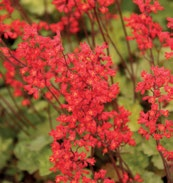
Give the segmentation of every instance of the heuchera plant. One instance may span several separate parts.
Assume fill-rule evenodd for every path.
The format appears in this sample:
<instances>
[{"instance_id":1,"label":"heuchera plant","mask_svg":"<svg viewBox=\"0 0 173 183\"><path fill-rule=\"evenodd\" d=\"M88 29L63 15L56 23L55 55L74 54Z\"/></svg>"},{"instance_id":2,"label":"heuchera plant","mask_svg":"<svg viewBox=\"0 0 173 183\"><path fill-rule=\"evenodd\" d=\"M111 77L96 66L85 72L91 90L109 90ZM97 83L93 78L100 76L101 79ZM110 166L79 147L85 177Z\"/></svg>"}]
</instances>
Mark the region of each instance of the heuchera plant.
<instances>
[{"instance_id":1,"label":"heuchera plant","mask_svg":"<svg viewBox=\"0 0 173 183\"><path fill-rule=\"evenodd\" d=\"M164 67L159 58L159 54L166 48L165 59L170 59L173 55L173 40L172 36L173 24L173 18L167 17L168 22L166 32L159 23L154 21L153 15L164 9L158 0L132 0L137 7L137 11L128 16L124 16L121 7L121 0L53 0L52 3L61 16L57 21L52 23L47 21L33 22L23 10L18 1L2 0L0 3L0 9L4 11L0 16L0 33L1 37L0 42L1 46L0 55L1 60L6 71L0 73L1 78L5 83L13 88L13 93L14 97L23 97L22 106L30 106L32 97L38 100L41 98L48 102L57 112L57 126L49 132L53 139L51 146L52 152L50 159L52 166L51 171L56 173L55 182L86 183L115 183L143 182L141 176L132 172L127 163L123 160L121 150L125 145L133 146L137 145L133 136L133 132L129 127L129 118L132 114L123 106L119 104L118 97L122 95L119 85L121 84L116 81L116 73L123 71L128 80L132 84L133 102L139 101L147 103L148 108L141 110L138 121L140 125L138 132L142 137L149 141L154 138L155 143L155 147L159 153L163 162L168 183L173 183L173 178L170 166L173 159L173 152L162 145L162 140L173 136L173 122L169 116L169 111L166 107L173 101L173 76L170 69ZM127 49L127 57L124 56L118 46L119 43L111 36L109 23L112 22L111 29L115 29L117 21L121 22L122 28L120 31L124 34L124 44ZM117 180L107 176L106 170L97 164L98 159L97 154L98 152L112 164ZM149 71L142 70L139 82L135 70L135 63L138 61L136 57L143 57L150 68ZM66 50L63 44L63 37L67 37L70 45L72 39L77 38L82 31L85 42L78 39L78 43L72 51ZM8 39L16 39L20 36L21 40L15 49L10 49L6 43ZM17 9L22 17L21 20L15 19L9 23L5 23L6 19L10 18L14 10ZM138 50L133 51L131 45L132 40L136 42ZM113 60L112 52L116 52L119 63ZM42 30L49 32L49 36L42 36ZM90 28L86 27L86 19L89 23ZM98 44L98 34L102 43ZM138 52L138 56L133 54ZM123 88L123 90L128 90L128 88Z\"/></svg>"}]
</instances>

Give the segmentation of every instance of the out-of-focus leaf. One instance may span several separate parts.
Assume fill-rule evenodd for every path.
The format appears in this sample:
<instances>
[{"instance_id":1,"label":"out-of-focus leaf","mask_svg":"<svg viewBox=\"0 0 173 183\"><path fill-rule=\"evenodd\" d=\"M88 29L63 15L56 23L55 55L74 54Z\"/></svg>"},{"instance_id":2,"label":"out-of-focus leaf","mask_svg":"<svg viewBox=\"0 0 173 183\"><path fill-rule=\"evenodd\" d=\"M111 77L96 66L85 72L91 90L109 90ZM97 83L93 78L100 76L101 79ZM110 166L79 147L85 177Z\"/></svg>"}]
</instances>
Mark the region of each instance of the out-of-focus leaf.
<instances>
[{"instance_id":1,"label":"out-of-focus leaf","mask_svg":"<svg viewBox=\"0 0 173 183\"><path fill-rule=\"evenodd\" d=\"M119 18L112 20L107 26L107 28L109 32L109 34L112 40L116 46L123 58L129 63L129 58L128 60L126 59L130 57L129 52L127 46L126 38L122 27L121 19ZM131 48L131 52L135 51L137 47L135 41L130 41L132 42L129 42ZM124 17L128 17L130 16L130 12L126 11L124 11L123 14ZM117 55L116 57L112 57L113 61L115 60L116 64L117 63L116 59L120 59L117 53L116 53ZM128 34L129 35L131 30L129 29L126 30ZM112 53L113 49L112 51L111 49L111 55ZM116 52L115 50L113 51Z\"/></svg>"},{"instance_id":2,"label":"out-of-focus leaf","mask_svg":"<svg viewBox=\"0 0 173 183\"><path fill-rule=\"evenodd\" d=\"M137 103L133 103L130 99L123 97L119 97L118 100L119 104L123 106L128 110L132 113L131 114L129 118L129 124L128 122L129 127L132 131L136 131L138 130L140 125L138 123L139 114L142 109L140 104L136 102Z\"/></svg>"},{"instance_id":3,"label":"out-of-focus leaf","mask_svg":"<svg viewBox=\"0 0 173 183\"><path fill-rule=\"evenodd\" d=\"M143 138L138 132L134 132L133 135L134 140L135 139L137 146L139 144L140 145L143 140ZM133 147L132 146L132 148L133 148Z\"/></svg>"},{"instance_id":4,"label":"out-of-focus leaf","mask_svg":"<svg viewBox=\"0 0 173 183\"><path fill-rule=\"evenodd\" d=\"M13 182L5 180L3 180L2 183L13 183Z\"/></svg>"},{"instance_id":5,"label":"out-of-focus leaf","mask_svg":"<svg viewBox=\"0 0 173 183\"><path fill-rule=\"evenodd\" d=\"M173 151L173 138L172 137L170 138L164 138L161 140L161 144L169 151Z\"/></svg>"},{"instance_id":6,"label":"out-of-focus leaf","mask_svg":"<svg viewBox=\"0 0 173 183\"><path fill-rule=\"evenodd\" d=\"M35 101L33 104L36 111L37 110L39 113L42 109L43 111L46 107L47 109L48 103L46 101L42 100L37 100L39 101ZM31 107L29 111L28 109L28 112L33 112L32 108Z\"/></svg>"},{"instance_id":7,"label":"out-of-focus leaf","mask_svg":"<svg viewBox=\"0 0 173 183\"><path fill-rule=\"evenodd\" d=\"M10 96L8 89L5 87L3 88L1 88L0 91L0 95L1 97L0 97L0 101L1 101L3 105L6 109L8 111L11 113L13 113L11 109L13 109L13 111L17 112L16 106L15 105L11 97ZM16 99L15 97L15 100L16 104L20 106L21 102L21 99L19 98ZM4 100L2 99L1 98L2 97L4 98L6 102L2 101ZM12 94L12 89L11 92ZM8 105L7 103L8 101Z\"/></svg>"},{"instance_id":8,"label":"out-of-focus leaf","mask_svg":"<svg viewBox=\"0 0 173 183\"><path fill-rule=\"evenodd\" d=\"M136 7L134 3L131 1L125 1L123 0L121 3L121 7L122 11L126 11L125 12L129 11L130 12L135 11L135 7Z\"/></svg>"},{"instance_id":9,"label":"out-of-focus leaf","mask_svg":"<svg viewBox=\"0 0 173 183\"><path fill-rule=\"evenodd\" d=\"M21 37L18 37L14 42L12 46L11 47L12 49L16 49L17 48L19 43L22 41Z\"/></svg>"},{"instance_id":10,"label":"out-of-focus leaf","mask_svg":"<svg viewBox=\"0 0 173 183\"><path fill-rule=\"evenodd\" d=\"M7 176L14 176L12 177L16 176L16 181L18 182L22 182L22 177L23 179L24 173L22 171L17 168L15 164L11 164L8 168L5 173L6 173Z\"/></svg>"},{"instance_id":11,"label":"out-of-focus leaf","mask_svg":"<svg viewBox=\"0 0 173 183\"><path fill-rule=\"evenodd\" d=\"M159 183L163 183L163 180L162 182L161 177L153 173L154 172L145 171L142 175L141 173L142 180L143 178L143 183L155 183L153 182Z\"/></svg>"},{"instance_id":12,"label":"out-of-focus leaf","mask_svg":"<svg viewBox=\"0 0 173 183\"><path fill-rule=\"evenodd\" d=\"M37 155L33 153L26 153L25 158L22 159L18 161L17 166L20 170L26 171L31 174L38 170L38 155Z\"/></svg>"},{"instance_id":13,"label":"out-of-focus leaf","mask_svg":"<svg viewBox=\"0 0 173 183\"><path fill-rule=\"evenodd\" d=\"M12 141L13 143L12 139L9 138L5 139L0 136L0 169L2 169L6 164L6 163L10 157L11 155L11 153Z\"/></svg>"},{"instance_id":14,"label":"out-of-focus leaf","mask_svg":"<svg viewBox=\"0 0 173 183\"><path fill-rule=\"evenodd\" d=\"M129 79L128 80L126 76L121 74L118 72L117 72L116 76L113 78L115 83L118 83L120 88L120 92L123 96L127 97L127 99L132 101L133 97L133 87L132 83Z\"/></svg>"},{"instance_id":15,"label":"out-of-focus leaf","mask_svg":"<svg viewBox=\"0 0 173 183\"><path fill-rule=\"evenodd\" d=\"M50 162L49 159L49 158L51 154L51 152L50 147L46 146L48 147L43 148L39 154L38 160L39 172L40 176L45 176L50 174L51 173L49 169L53 166Z\"/></svg>"},{"instance_id":16,"label":"out-of-focus leaf","mask_svg":"<svg viewBox=\"0 0 173 183\"><path fill-rule=\"evenodd\" d=\"M38 168L38 156L39 156L38 152L32 151L30 151L28 145L29 147L30 141L21 141L15 146L14 153L15 155L18 159L17 167L21 170L23 170L27 171L31 174L35 172Z\"/></svg>"},{"instance_id":17,"label":"out-of-focus leaf","mask_svg":"<svg viewBox=\"0 0 173 183\"><path fill-rule=\"evenodd\" d=\"M123 153L122 155L123 159L128 165L130 168L132 172L134 172L135 175L137 173L142 174L145 170L145 169L149 164L149 160L146 155L145 155L140 151L138 150L140 149L135 148L134 147L133 152L128 153L127 151L127 153Z\"/></svg>"},{"instance_id":18,"label":"out-of-focus leaf","mask_svg":"<svg viewBox=\"0 0 173 183\"><path fill-rule=\"evenodd\" d=\"M40 123L36 125L36 129L34 129L30 127L28 129L28 134L29 132L30 136L28 136L23 132L21 131L18 136L19 140L22 141L32 141L34 139L38 138L40 136L47 136L50 131L50 125L48 121L44 121L40 122Z\"/></svg>"},{"instance_id":19,"label":"out-of-focus leaf","mask_svg":"<svg viewBox=\"0 0 173 183\"><path fill-rule=\"evenodd\" d=\"M44 0L35 1L37 0L21 0L20 2L23 7L25 7L25 9L27 9L30 13L34 14L41 15L45 12L45 7L46 9L46 10L48 13L52 13L55 9L54 5L52 3L51 5L51 0L47 0L47 1L46 5Z\"/></svg>"},{"instance_id":20,"label":"out-of-focus leaf","mask_svg":"<svg viewBox=\"0 0 173 183\"><path fill-rule=\"evenodd\" d=\"M158 155L158 152L156 148L156 142L152 139L148 140L143 141L142 145L141 143L141 149L143 152L145 154L149 156L156 155Z\"/></svg>"},{"instance_id":21,"label":"out-of-focus leaf","mask_svg":"<svg viewBox=\"0 0 173 183\"><path fill-rule=\"evenodd\" d=\"M162 26L165 28L166 28L166 23L167 25L166 18L171 16L172 15L173 3L172 1L168 0L159 0L159 2L164 8L164 10L160 11L156 14L154 14L152 15L155 21L156 21Z\"/></svg>"},{"instance_id":22,"label":"out-of-focus leaf","mask_svg":"<svg viewBox=\"0 0 173 183\"><path fill-rule=\"evenodd\" d=\"M141 72L143 71L150 72L150 65L147 60L143 58L144 59L141 59L136 63L134 65L135 74L138 80L141 80Z\"/></svg>"},{"instance_id":23,"label":"out-of-focus leaf","mask_svg":"<svg viewBox=\"0 0 173 183\"><path fill-rule=\"evenodd\" d=\"M155 155L157 156L153 156L151 161L152 161L155 167L161 170L165 169L164 168L163 162L160 156L161 155Z\"/></svg>"},{"instance_id":24,"label":"out-of-focus leaf","mask_svg":"<svg viewBox=\"0 0 173 183\"><path fill-rule=\"evenodd\" d=\"M30 141L30 145L28 146L29 150L34 151L39 151L45 146L49 144L50 144L51 140L52 141L50 136L39 136L35 139Z\"/></svg>"},{"instance_id":25,"label":"out-of-focus leaf","mask_svg":"<svg viewBox=\"0 0 173 183\"><path fill-rule=\"evenodd\" d=\"M22 131L18 137L19 141L16 145L14 149L14 153L18 160L17 166L20 170L24 170L30 173L34 173L35 171L39 169L39 170L42 175L46 175L50 174L49 168L51 167L48 159L51 153L50 152L50 147L48 147L52 140L50 136L48 136L48 132L50 131L49 123L47 122L43 122L41 123L36 125L36 129L28 128L28 133L29 131L30 136L25 135Z\"/></svg>"}]
</instances>

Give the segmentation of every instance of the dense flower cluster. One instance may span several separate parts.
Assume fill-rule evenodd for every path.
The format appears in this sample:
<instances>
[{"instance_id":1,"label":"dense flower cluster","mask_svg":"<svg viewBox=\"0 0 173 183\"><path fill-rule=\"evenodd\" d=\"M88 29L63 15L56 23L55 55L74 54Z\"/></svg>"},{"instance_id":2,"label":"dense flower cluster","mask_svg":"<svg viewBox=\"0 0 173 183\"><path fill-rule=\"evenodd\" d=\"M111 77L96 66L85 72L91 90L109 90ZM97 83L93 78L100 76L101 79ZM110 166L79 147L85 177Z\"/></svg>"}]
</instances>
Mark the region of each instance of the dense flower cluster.
<instances>
[{"instance_id":1,"label":"dense flower cluster","mask_svg":"<svg viewBox=\"0 0 173 183\"><path fill-rule=\"evenodd\" d=\"M32 94L36 100L39 97L40 89L50 88L48 89L53 91L50 81L53 77L55 77L58 71L56 70L62 56L62 46L60 41L60 37L59 33L52 39L48 37L44 37L38 34L37 30L37 25L31 26L25 26L24 30L23 41L20 43L15 51L11 51L5 48L1 50L5 56L4 62L4 66L6 69L5 79L6 77L6 83L12 86L14 90L14 96L24 96L26 91L30 95ZM50 91L45 90L47 96L51 97ZM58 94L57 93L54 89L54 94ZM19 73L20 71L20 77L18 73Z\"/></svg>"},{"instance_id":2,"label":"dense flower cluster","mask_svg":"<svg viewBox=\"0 0 173 183\"><path fill-rule=\"evenodd\" d=\"M152 69L152 73L150 74L143 71L141 75L143 79L143 81L138 83L136 90L136 91L140 91L143 96L146 93L146 96L143 97L143 100L147 100L151 107L149 111L146 112L146 113L142 111L140 115L139 122L142 125L140 129L139 128L139 133L145 137L147 140L151 137L153 137L156 141L160 142L160 140L164 138L168 138L172 137L173 133L173 121L167 119L169 112L169 111L163 108L167 105L168 105L173 98L173 74L172 76L169 70L162 67L160 68L156 66L154 68L154 66L150 69ZM163 150L166 158L171 159L171 156L166 153L165 149L161 148L161 146L159 143L159 150Z\"/></svg>"},{"instance_id":3,"label":"dense flower cluster","mask_svg":"<svg viewBox=\"0 0 173 183\"><path fill-rule=\"evenodd\" d=\"M129 112L122 107L117 106L117 108L109 111L105 111L105 103L114 103L117 95L120 92L117 84L110 85L108 81L109 77L114 75L116 73L111 69L112 61L103 51L106 47L106 45L96 47L93 52L88 45L84 43L79 46L81 47L74 52L76 53L68 54L64 61L64 63L59 74L56 78L56 82L60 84L60 93L64 96L66 103L62 105L62 108L66 110L68 114L63 114L56 119L59 123L55 130L52 130L51 134L54 139L52 146L53 155L51 156L51 160L54 164L53 171L60 170L65 176L57 176L56 181L57 182L70 180L76 182L82 181L83 182L91 182L91 180L85 177L86 172L85 168L88 166L92 166L95 164L95 160L90 153L91 153L91 149L97 148L101 148L104 153L108 153L111 151L116 151L121 145L126 144L134 145L134 140L131 138L132 134L127 125ZM101 176L95 176L95 182ZM115 182L109 180L103 182ZM105 178L103 174L101 178Z\"/></svg>"},{"instance_id":4,"label":"dense flower cluster","mask_svg":"<svg viewBox=\"0 0 173 183\"><path fill-rule=\"evenodd\" d=\"M170 48L170 52L165 52L165 55L166 59L169 59L173 57L173 50L172 52L173 48L173 36L172 32L171 32L173 29L173 18L168 17L167 19L168 23L167 26L171 31L169 32L161 32L159 35L160 42L162 43L163 47L165 47Z\"/></svg>"},{"instance_id":5,"label":"dense flower cluster","mask_svg":"<svg viewBox=\"0 0 173 183\"><path fill-rule=\"evenodd\" d=\"M0 33L1 37L2 35L7 39L9 37L13 39L17 38L20 34L21 36L21 27L25 25L25 22L23 21L16 20L14 21L10 24L4 24L4 20L10 17L14 10L15 9L11 6L11 2L8 0L4 0L0 2L0 10L5 10L7 11L3 13L5 14L1 14L0 17Z\"/></svg>"},{"instance_id":6,"label":"dense flower cluster","mask_svg":"<svg viewBox=\"0 0 173 183\"><path fill-rule=\"evenodd\" d=\"M4 47L2 50L5 56L4 65L6 69L6 83L12 86L14 90L15 96L23 96L25 92L37 99L39 94L44 95L49 100L55 99L58 100L59 96L64 98L65 103L60 106L63 112L57 119L59 125L50 133L54 140L52 147L53 154L50 159L54 166L51 171L61 171L62 175L57 175L56 182L67 181L79 182L80 179L84 182L97 182L98 179L102 179L106 183L110 183L115 181L105 178L105 171L103 170L96 172L93 180L86 176L89 172L88 166L94 166L96 161L92 153L95 148L102 149L103 154L109 153L115 151L125 144L134 145L135 143L132 137L132 133L128 127L127 124L130 113L122 106L118 106L116 102L116 98L119 92L119 88L117 84L110 84L110 77L114 76L115 72L112 68L112 59L103 52L107 45L98 46L93 50L85 43L81 43L80 47L75 49L74 53L64 54L59 32L52 38L48 37L44 37L38 34L38 25L24 26L24 33L22 37L22 41L14 52ZM109 111L105 110L105 105L109 103L113 106ZM128 181L133 178L126 176ZM23 104L29 103L24 99ZM20 77L17 75L20 71Z\"/></svg>"},{"instance_id":7,"label":"dense flower cluster","mask_svg":"<svg viewBox=\"0 0 173 183\"><path fill-rule=\"evenodd\" d=\"M63 30L68 27L68 31L72 33L77 33L80 29L80 23L83 15L86 14L92 19L94 20L95 18L93 15L94 12L92 12L93 10L103 13L101 14L106 14L110 17L112 15L110 15L108 7L116 1L114 0L97 0L99 1L89 0L85 1L79 0L65 0L61 1L57 0L53 0L53 3L58 11L64 13L64 15L58 23L54 24L53 23L51 27L54 28L52 29L57 28Z\"/></svg>"},{"instance_id":8,"label":"dense flower cluster","mask_svg":"<svg viewBox=\"0 0 173 183\"><path fill-rule=\"evenodd\" d=\"M162 30L161 26L157 23L153 22L153 20L150 14L153 12L155 13L159 10L163 10L163 8L159 3L158 1L154 1L153 5L152 3L151 5L151 0L146 1L142 0L134 0L133 2L138 5L139 8L141 13L139 14L135 14L133 13L130 17L125 19L128 22L126 26L130 27L132 30L132 36L129 36L128 39L131 40L136 40L137 43L139 48L142 52L144 52L148 49L151 49L154 45L153 43L154 39L158 37Z\"/></svg>"}]
</instances>

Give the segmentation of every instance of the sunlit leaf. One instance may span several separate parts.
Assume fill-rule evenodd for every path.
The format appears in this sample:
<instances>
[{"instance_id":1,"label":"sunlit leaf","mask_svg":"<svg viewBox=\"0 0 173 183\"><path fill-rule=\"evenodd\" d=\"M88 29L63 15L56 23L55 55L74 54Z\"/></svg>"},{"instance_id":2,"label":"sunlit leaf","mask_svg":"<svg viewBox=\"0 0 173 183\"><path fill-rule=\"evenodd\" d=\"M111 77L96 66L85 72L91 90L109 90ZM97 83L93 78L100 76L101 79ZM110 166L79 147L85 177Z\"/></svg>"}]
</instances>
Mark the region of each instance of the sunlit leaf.
<instances>
[{"instance_id":1,"label":"sunlit leaf","mask_svg":"<svg viewBox=\"0 0 173 183\"><path fill-rule=\"evenodd\" d=\"M21 2L22 6L26 8L30 13L41 15L46 11L50 13L54 11L53 10L56 8L51 4L51 0L48 0L46 4L45 5L45 1L43 0L36 1L34 0L21 0Z\"/></svg>"},{"instance_id":2,"label":"sunlit leaf","mask_svg":"<svg viewBox=\"0 0 173 183\"><path fill-rule=\"evenodd\" d=\"M163 170L164 168L163 162L160 156L161 155L155 155L157 156L153 156L151 161L152 161L155 167L159 169Z\"/></svg>"},{"instance_id":3,"label":"sunlit leaf","mask_svg":"<svg viewBox=\"0 0 173 183\"><path fill-rule=\"evenodd\" d=\"M39 172L40 176L45 176L50 174L51 173L49 169L53 166L50 162L49 160L50 154L51 156L51 151L49 146L48 146L44 148L43 148L40 153L38 159Z\"/></svg>"},{"instance_id":4,"label":"sunlit leaf","mask_svg":"<svg viewBox=\"0 0 173 183\"><path fill-rule=\"evenodd\" d=\"M28 146L29 150L34 151L39 151L45 146L49 144L50 144L50 143L52 140L50 136L39 136L35 139L30 141L30 145Z\"/></svg>"},{"instance_id":5,"label":"sunlit leaf","mask_svg":"<svg viewBox=\"0 0 173 183\"><path fill-rule=\"evenodd\" d=\"M158 152L156 148L156 142L152 139L148 140L143 141L142 145L141 143L141 149L143 152L145 154L149 156L156 155L158 155Z\"/></svg>"}]
</instances>

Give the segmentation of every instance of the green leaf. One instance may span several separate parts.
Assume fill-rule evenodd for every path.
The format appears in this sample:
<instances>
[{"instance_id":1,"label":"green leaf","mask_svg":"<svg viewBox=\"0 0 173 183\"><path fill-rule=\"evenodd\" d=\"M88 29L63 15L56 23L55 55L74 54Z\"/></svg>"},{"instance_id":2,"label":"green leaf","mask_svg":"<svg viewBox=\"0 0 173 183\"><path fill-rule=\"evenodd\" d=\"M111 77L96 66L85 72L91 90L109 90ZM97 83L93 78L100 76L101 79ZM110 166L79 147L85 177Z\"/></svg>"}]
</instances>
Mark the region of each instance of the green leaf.
<instances>
[{"instance_id":1,"label":"green leaf","mask_svg":"<svg viewBox=\"0 0 173 183\"><path fill-rule=\"evenodd\" d=\"M164 110L168 110L169 112L169 119L173 120L173 101L170 101L168 105L165 107L164 106Z\"/></svg>"},{"instance_id":2,"label":"green leaf","mask_svg":"<svg viewBox=\"0 0 173 183\"><path fill-rule=\"evenodd\" d=\"M137 79L140 80L141 80L141 72L145 70L146 72L150 72L151 69L149 64L147 60L143 58L139 60L140 61L134 64L134 68L136 75Z\"/></svg>"},{"instance_id":3,"label":"green leaf","mask_svg":"<svg viewBox=\"0 0 173 183\"><path fill-rule=\"evenodd\" d=\"M17 48L19 43L23 42L22 41L21 37L17 37L17 39L16 39L11 47L12 49L16 49Z\"/></svg>"},{"instance_id":4,"label":"green leaf","mask_svg":"<svg viewBox=\"0 0 173 183\"><path fill-rule=\"evenodd\" d=\"M30 151L40 151L42 148L51 143L52 139L50 136L38 136L37 138L31 141L30 140L30 145L28 147Z\"/></svg>"},{"instance_id":5,"label":"green leaf","mask_svg":"<svg viewBox=\"0 0 173 183\"><path fill-rule=\"evenodd\" d=\"M35 110L39 111L38 112L45 109L45 107L46 109L48 105L47 101L43 100L38 100L34 102L34 106ZM31 112L29 113L33 112L32 109L32 108L27 112Z\"/></svg>"},{"instance_id":6,"label":"green leaf","mask_svg":"<svg viewBox=\"0 0 173 183\"><path fill-rule=\"evenodd\" d=\"M156 142L152 139L148 140L144 140L142 144L141 145L141 149L143 152L145 154L149 156L156 155L158 155L158 152L156 148Z\"/></svg>"},{"instance_id":7,"label":"green leaf","mask_svg":"<svg viewBox=\"0 0 173 183\"><path fill-rule=\"evenodd\" d=\"M133 138L134 138L137 145L139 144L140 146L141 142L142 144L143 138L138 132L134 132L133 134Z\"/></svg>"},{"instance_id":8,"label":"green leaf","mask_svg":"<svg viewBox=\"0 0 173 183\"><path fill-rule=\"evenodd\" d=\"M137 131L139 129L140 125L138 124L138 120L140 112L142 109L141 105L140 104L136 102L137 103L133 103L132 100L129 99L125 97L119 97L118 99L118 103L123 106L128 110L132 113L131 114L129 118L129 124L128 122L129 128L133 131Z\"/></svg>"},{"instance_id":9,"label":"green leaf","mask_svg":"<svg viewBox=\"0 0 173 183\"><path fill-rule=\"evenodd\" d=\"M164 168L163 162L160 156L161 155L155 155L157 156L153 156L151 161L152 161L155 167L159 169L163 170Z\"/></svg>"},{"instance_id":10,"label":"green leaf","mask_svg":"<svg viewBox=\"0 0 173 183\"><path fill-rule=\"evenodd\" d=\"M173 138L165 138L167 137L163 138L161 141L161 144L169 151L173 151L173 145L172 147L173 143Z\"/></svg>"},{"instance_id":11,"label":"green leaf","mask_svg":"<svg viewBox=\"0 0 173 183\"><path fill-rule=\"evenodd\" d=\"M31 174L38 170L39 166L38 168L38 159L39 155L36 153L27 152L25 155L25 157L24 157L17 162L17 167L21 170L27 171L27 172Z\"/></svg>"},{"instance_id":12,"label":"green leaf","mask_svg":"<svg viewBox=\"0 0 173 183\"><path fill-rule=\"evenodd\" d=\"M31 174L35 172L38 168L38 159L39 155L38 152L32 151L30 151L28 146L30 143L30 141L21 141L15 146L14 153L15 155L18 159L17 166L20 170L24 170L29 172Z\"/></svg>"},{"instance_id":13,"label":"green leaf","mask_svg":"<svg viewBox=\"0 0 173 183\"><path fill-rule=\"evenodd\" d=\"M50 130L49 123L47 122L43 122L36 125L36 129L28 128L28 133L29 131L30 136L25 135L23 132L20 132L18 138L19 142L16 145L14 149L14 153L18 160L17 166L20 170L24 170L30 173L30 174L33 173L39 169L40 170L42 175L46 175L50 173L49 169L50 167L49 159L50 153L50 147L47 146L51 143L52 139L49 135L48 137L48 133Z\"/></svg>"},{"instance_id":14,"label":"green leaf","mask_svg":"<svg viewBox=\"0 0 173 183\"><path fill-rule=\"evenodd\" d=\"M44 136L48 137L49 140L48 132L49 133L51 129L50 128L50 123L49 125L48 121L41 121L43 122L36 125L36 129L34 129L30 127L27 130L30 135L31 136L27 136L22 130L18 135L18 137L20 141L31 141L39 137L40 136Z\"/></svg>"},{"instance_id":15,"label":"green leaf","mask_svg":"<svg viewBox=\"0 0 173 183\"><path fill-rule=\"evenodd\" d=\"M118 83L120 88L120 92L123 96L127 97L127 100L132 100L133 98L133 93L134 95L133 91L133 87L132 83L129 79L128 80L126 76L121 74L118 72L117 72L116 76L112 79L114 79L114 83Z\"/></svg>"},{"instance_id":16,"label":"green leaf","mask_svg":"<svg viewBox=\"0 0 173 183\"><path fill-rule=\"evenodd\" d=\"M122 157L123 159L128 165L131 170L134 174L138 173L141 174L145 171L145 168L149 165L149 161L148 157L139 150L138 147L131 147L131 151L122 153Z\"/></svg>"},{"instance_id":17,"label":"green leaf","mask_svg":"<svg viewBox=\"0 0 173 183\"><path fill-rule=\"evenodd\" d=\"M153 173L153 172L146 171L142 174L141 175L144 181L142 182L145 183L155 183L153 182L159 183L163 183L163 180L162 182L161 177Z\"/></svg>"},{"instance_id":18,"label":"green leaf","mask_svg":"<svg viewBox=\"0 0 173 183\"><path fill-rule=\"evenodd\" d=\"M51 173L49 169L53 166L50 162L49 160L49 156L50 157L52 152L51 151L49 146L48 146L44 148L43 148L39 154L38 161L39 170L40 176L45 176L50 174Z\"/></svg>"},{"instance_id":19,"label":"green leaf","mask_svg":"<svg viewBox=\"0 0 173 183\"><path fill-rule=\"evenodd\" d=\"M121 3L121 7L122 11L126 11L125 12L129 11L130 12L135 11L135 6L136 8L135 4L131 1L122 1Z\"/></svg>"},{"instance_id":20,"label":"green leaf","mask_svg":"<svg viewBox=\"0 0 173 183\"><path fill-rule=\"evenodd\" d=\"M25 7L25 9L26 9L32 14L43 15L44 11L45 13L45 9L46 7L46 11L49 13L52 13L55 9L54 5L51 2L51 0L47 0L47 4L45 6L44 0L38 0L40 1L32 0L21 0L20 2L23 7Z\"/></svg>"},{"instance_id":21,"label":"green leaf","mask_svg":"<svg viewBox=\"0 0 173 183\"><path fill-rule=\"evenodd\" d=\"M121 21L121 19L119 18L112 20L111 21L107 28L109 32L109 34L112 40L116 46L123 58L126 60L126 58L129 58L129 54L126 41L126 37L125 37ZM137 46L135 41L130 41L129 43L131 48L131 52L134 52L136 50ZM114 57L111 55L114 62L115 61L117 64L117 60L121 60L120 59L118 55L114 49L115 54L114 52L115 55L116 53L116 57ZM128 11L124 11L123 14L124 17L128 17L130 16L130 12ZM131 30L130 29L126 29L128 35L129 35ZM113 48L111 51L111 53L112 55Z\"/></svg>"},{"instance_id":22,"label":"green leaf","mask_svg":"<svg viewBox=\"0 0 173 183\"><path fill-rule=\"evenodd\" d=\"M166 22L167 24L166 19L166 18L171 16L172 15L173 3L171 0L159 0L159 2L164 8L164 10L160 11L159 10L157 14L153 14L152 17L153 17L155 21L159 22L159 24L165 28L166 28Z\"/></svg>"},{"instance_id":23,"label":"green leaf","mask_svg":"<svg viewBox=\"0 0 173 183\"><path fill-rule=\"evenodd\" d=\"M13 140L9 138L5 139L0 136L0 168L1 170L4 166L5 168L6 163L10 157L11 156L11 152L12 144Z\"/></svg>"}]
</instances>

